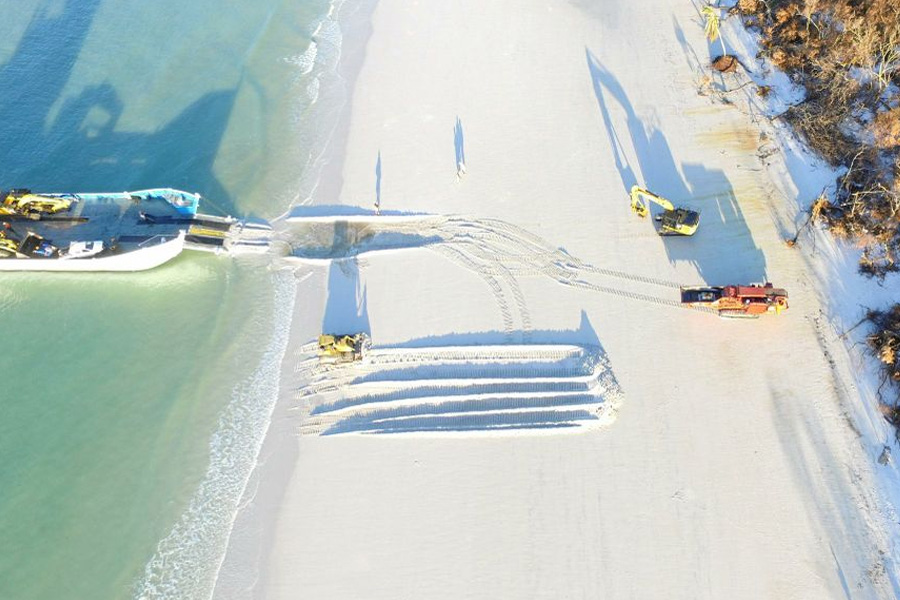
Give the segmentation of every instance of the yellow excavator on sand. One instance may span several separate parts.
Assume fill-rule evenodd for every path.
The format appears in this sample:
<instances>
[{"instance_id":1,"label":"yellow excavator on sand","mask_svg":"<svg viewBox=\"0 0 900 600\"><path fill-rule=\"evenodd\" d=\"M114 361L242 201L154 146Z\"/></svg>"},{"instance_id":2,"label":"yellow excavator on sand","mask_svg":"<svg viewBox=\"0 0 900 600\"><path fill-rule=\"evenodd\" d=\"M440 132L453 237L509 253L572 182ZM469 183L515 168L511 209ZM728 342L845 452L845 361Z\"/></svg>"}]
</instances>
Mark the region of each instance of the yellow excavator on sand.
<instances>
[{"instance_id":1,"label":"yellow excavator on sand","mask_svg":"<svg viewBox=\"0 0 900 600\"><path fill-rule=\"evenodd\" d=\"M38 218L42 215L51 215L66 211L71 207L73 200L50 196L44 196L32 193L28 190L13 190L4 196L0 206L0 215L18 215Z\"/></svg>"},{"instance_id":2,"label":"yellow excavator on sand","mask_svg":"<svg viewBox=\"0 0 900 600\"><path fill-rule=\"evenodd\" d=\"M689 236L695 233L699 225L699 212L684 208L677 208L668 200L655 194L635 184L631 189L631 210L642 218L650 214L649 205L650 201L664 208L664 212L655 219L660 222L659 235L680 235Z\"/></svg>"},{"instance_id":3,"label":"yellow excavator on sand","mask_svg":"<svg viewBox=\"0 0 900 600\"><path fill-rule=\"evenodd\" d=\"M321 362L350 362L363 360L364 356L370 345L370 339L364 332L355 334L321 334L318 339L319 349L319 358Z\"/></svg>"}]
</instances>

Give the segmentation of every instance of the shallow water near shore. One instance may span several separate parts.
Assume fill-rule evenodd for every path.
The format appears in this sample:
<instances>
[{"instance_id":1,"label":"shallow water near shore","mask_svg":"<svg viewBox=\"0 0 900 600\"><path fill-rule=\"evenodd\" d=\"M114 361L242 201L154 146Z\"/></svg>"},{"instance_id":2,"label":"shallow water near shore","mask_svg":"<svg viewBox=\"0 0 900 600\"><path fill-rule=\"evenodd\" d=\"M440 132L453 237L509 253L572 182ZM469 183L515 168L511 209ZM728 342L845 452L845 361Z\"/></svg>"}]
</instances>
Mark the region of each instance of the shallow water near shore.
<instances>
[{"instance_id":1,"label":"shallow water near shore","mask_svg":"<svg viewBox=\"0 0 900 600\"><path fill-rule=\"evenodd\" d=\"M7 274L0 277L0 316L7 350L0 385L0 598L58 598L203 597L209 595L242 479L220 477L226 465L235 473L250 468L274 392L259 381L278 365L288 311L278 309L291 282L267 268L266 259L235 260L197 253L187 253L157 270L135 274ZM331 7L325 0L267 0L224 7L214 1L141 3L106 0L27 0L0 5L0 70L1 188L26 187L43 191L115 191L165 185L203 194L202 212L273 218L299 199L313 177L316 140L323 134L312 121L320 84L340 44L326 18ZM194 552L191 547L201 539L215 544Z\"/></svg>"}]
</instances>

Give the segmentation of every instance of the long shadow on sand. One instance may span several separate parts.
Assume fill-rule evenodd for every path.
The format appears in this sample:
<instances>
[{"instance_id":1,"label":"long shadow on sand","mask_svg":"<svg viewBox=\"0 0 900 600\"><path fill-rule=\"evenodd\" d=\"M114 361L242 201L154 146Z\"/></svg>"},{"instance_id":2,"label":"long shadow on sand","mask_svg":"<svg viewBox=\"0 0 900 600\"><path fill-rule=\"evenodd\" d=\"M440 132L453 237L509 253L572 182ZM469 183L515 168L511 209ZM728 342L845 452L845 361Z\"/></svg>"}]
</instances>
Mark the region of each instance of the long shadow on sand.
<instances>
[{"instance_id":1,"label":"long shadow on sand","mask_svg":"<svg viewBox=\"0 0 900 600\"><path fill-rule=\"evenodd\" d=\"M868 535L867 517L858 507L866 501L858 496L867 493L865 489L855 491L843 474L849 468L846 459L828 445L826 427L817 416L803 414L803 392L776 383L785 379L782 373L772 373L768 379L772 418L781 448L793 480L806 496L804 505L813 529L826 525L832 532L837 548L830 542L830 554L834 564L835 574L847 598L852 598L847 581L857 582L859 589L885 589L889 586L894 597L900 598L900 583L897 567L890 552L885 553L873 545ZM882 568L881 577L872 578ZM834 385L835 390L843 389L843 385ZM825 554L826 549L822 543L821 553ZM824 478L822 474L835 474ZM858 476L851 472L850 478Z\"/></svg>"},{"instance_id":2,"label":"long shadow on sand","mask_svg":"<svg viewBox=\"0 0 900 600\"><path fill-rule=\"evenodd\" d=\"M341 334L363 332L370 334L371 330L368 316L367 293L365 286L361 284L359 269L356 258L344 261L333 261L329 270L328 283L328 293L322 327L322 332Z\"/></svg>"},{"instance_id":3,"label":"long shadow on sand","mask_svg":"<svg viewBox=\"0 0 900 600\"><path fill-rule=\"evenodd\" d=\"M380 211L381 201L381 192L382 170L382 161L381 152L379 151L377 156L377 160L375 170L376 179L375 188L375 204L376 210Z\"/></svg>"},{"instance_id":4,"label":"long shadow on sand","mask_svg":"<svg viewBox=\"0 0 900 600\"><path fill-rule=\"evenodd\" d=\"M685 163L678 164L662 131L644 124L617 78L602 65L590 50L586 48L586 60L603 121L623 188L623 195L616 200L624 203L631 186L638 184L671 199L676 204L701 210L701 224L697 234L690 238L670 237L662 238L670 263L687 262L694 265L703 280L711 284L764 281L766 277L766 260L762 251L755 243L733 189L725 173L717 169L710 169L701 164ZM617 121L612 113L615 108L624 113L624 129ZM635 156L635 162L628 161L630 152ZM628 137L619 134L623 128Z\"/></svg>"},{"instance_id":5,"label":"long shadow on sand","mask_svg":"<svg viewBox=\"0 0 900 600\"><path fill-rule=\"evenodd\" d=\"M44 191L117 191L162 186L178 187L200 193L212 200L211 205L224 212L234 213L234 204L213 172L213 164L234 105L237 88L214 91L202 96L171 121L153 132L117 132L116 127L125 107L115 89L109 83L92 86L64 101L56 114L51 113L70 78L100 0L67 0L57 17L39 13L29 24L15 52L0 69L0 122L4 131L4 142L0 147L0 187L28 187Z\"/></svg>"},{"instance_id":6,"label":"long shadow on sand","mask_svg":"<svg viewBox=\"0 0 900 600\"><path fill-rule=\"evenodd\" d=\"M483 332L452 333L412 339L398 345L388 347L407 348L437 347L446 346L470 346L502 344L508 343L508 338L503 331L487 331ZM586 312L582 310L580 316L580 321L577 329L562 330L531 330L530 343L537 345L542 344L569 344L601 347L600 340Z\"/></svg>"},{"instance_id":7,"label":"long shadow on sand","mask_svg":"<svg viewBox=\"0 0 900 600\"><path fill-rule=\"evenodd\" d=\"M454 128L454 140L456 168L457 174L460 174L461 170L465 168L465 156L464 133L460 118L457 116Z\"/></svg>"}]
</instances>

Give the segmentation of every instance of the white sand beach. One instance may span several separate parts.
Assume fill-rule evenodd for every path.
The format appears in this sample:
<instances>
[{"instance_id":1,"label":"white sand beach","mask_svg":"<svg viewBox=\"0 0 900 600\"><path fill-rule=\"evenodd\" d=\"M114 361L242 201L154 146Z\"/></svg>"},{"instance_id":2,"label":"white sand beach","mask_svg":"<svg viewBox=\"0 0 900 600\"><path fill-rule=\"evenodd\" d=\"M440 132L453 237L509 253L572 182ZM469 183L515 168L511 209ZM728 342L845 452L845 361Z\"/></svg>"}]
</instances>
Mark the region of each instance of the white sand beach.
<instances>
[{"instance_id":1,"label":"white sand beach","mask_svg":"<svg viewBox=\"0 0 900 600\"><path fill-rule=\"evenodd\" d=\"M353 95L320 188L307 207L325 214L337 205L424 217L372 225L370 231L393 232L394 248L340 261L294 262L300 281L291 344L282 369L282 396L220 573L215 598L708 598L891 598L898 592L888 518L892 512L875 473L886 425L868 416L874 399L858 383L856 362L827 322L835 301L807 253L784 246L802 182L793 181L781 152L760 160L761 130L749 111L699 93L710 55L700 19L691 2L422 1L383 0L356 9L344 43ZM468 406L443 396L415 400L409 379L426 372L447 395L474 359L446 369L397 363L389 412L377 424L355 413L329 421L310 412L351 397L353 382L319 380L313 391L302 365L318 332L369 331L374 347L400 353L445 347L559 345L587 348L589 370L556 383L595 390L576 400L578 410L543 401L525 413L507 410L510 401L528 402L530 360L554 377L574 355L514 359L500 351L478 363L479 372L499 373ZM677 307L679 283L721 285L764 281L789 289L791 310L755 320L731 320ZM635 182L702 212L700 231L692 238L664 238L630 212L627 191ZM467 407L492 395L496 404L473 417Z\"/></svg>"}]
</instances>

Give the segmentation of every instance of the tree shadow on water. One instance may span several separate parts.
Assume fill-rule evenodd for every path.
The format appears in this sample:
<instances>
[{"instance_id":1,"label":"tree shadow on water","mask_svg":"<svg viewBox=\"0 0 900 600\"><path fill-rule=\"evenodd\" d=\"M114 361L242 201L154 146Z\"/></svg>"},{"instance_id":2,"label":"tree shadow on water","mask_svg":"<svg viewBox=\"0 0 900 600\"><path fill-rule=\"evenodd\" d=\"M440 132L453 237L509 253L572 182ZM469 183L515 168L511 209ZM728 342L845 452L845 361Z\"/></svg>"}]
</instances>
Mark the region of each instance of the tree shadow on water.
<instances>
[{"instance_id":1,"label":"tree shadow on water","mask_svg":"<svg viewBox=\"0 0 900 600\"><path fill-rule=\"evenodd\" d=\"M687 238L677 236L664 238L663 242L670 263L687 262L694 265L702 279L711 284L759 282L766 280L766 262L764 254L755 243L731 184L723 171L692 163L677 163L663 132L659 128L646 126L635 110L620 82L598 60L590 50L586 48L586 59L602 118L623 188L621 201L624 205L631 187L637 184L672 200L674 204L701 211L700 227L694 236ZM613 107L624 113L624 129L614 115ZM654 206L650 211L658 215L662 210ZM623 128L627 136L619 135ZM629 160L629 155L635 156L633 162Z\"/></svg>"},{"instance_id":2,"label":"tree shadow on water","mask_svg":"<svg viewBox=\"0 0 900 600\"><path fill-rule=\"evenodd\" d=\"M4 143L0 148L0 163L8 171L9 158L32 148L44 130L46 119L69 79L101 0L68 0L56 16L50 16L46 8L30 21L15 51L8 61L0 67L0 122L4 130Z\"/></svg>"},{"instance_id":3,"label":"tree shadow on water","mask_svg":"<svg viewBox=\"0 0 900 600\"><path fill-rule=\"evenodd\" d=\"M77 95L64 100L56 115L51 114L68 82L100 0L68 0L58 16L37 15L31 22L13 56L0 67L0 120L4 133L4 143L0 148L0 162L3 166L0 187L27 187L43 191L118 191L151 187L175 187L197 192L209 199L212 206L224 212L234 213L234 204L212 169L234 104L237 88L212 91L200 97L169 123L151 132L117 131L117 125L125 107L114 87L107 83L86 87Z\"/></svg>"}]
</instances>

